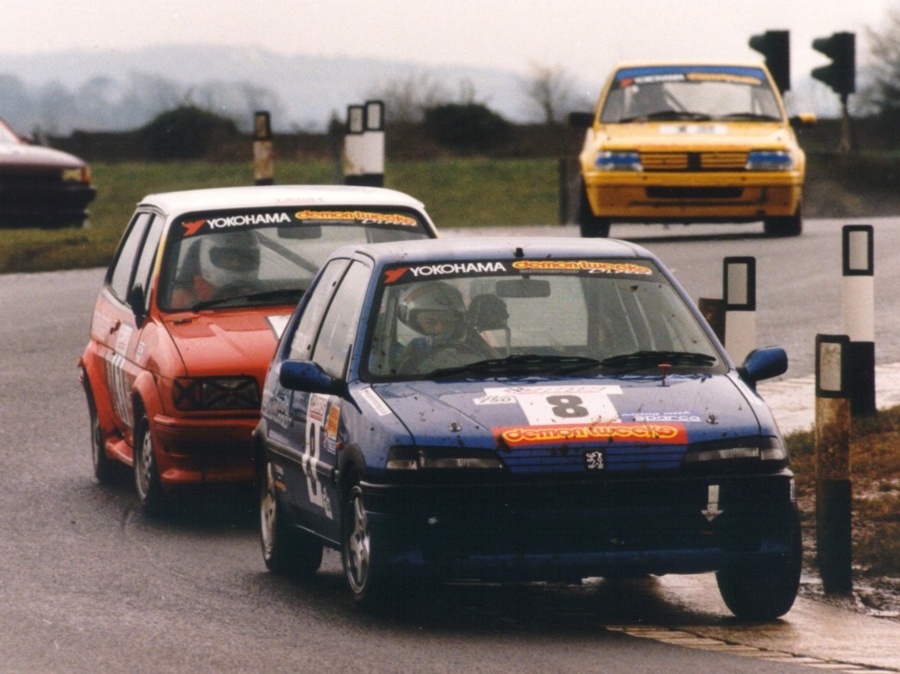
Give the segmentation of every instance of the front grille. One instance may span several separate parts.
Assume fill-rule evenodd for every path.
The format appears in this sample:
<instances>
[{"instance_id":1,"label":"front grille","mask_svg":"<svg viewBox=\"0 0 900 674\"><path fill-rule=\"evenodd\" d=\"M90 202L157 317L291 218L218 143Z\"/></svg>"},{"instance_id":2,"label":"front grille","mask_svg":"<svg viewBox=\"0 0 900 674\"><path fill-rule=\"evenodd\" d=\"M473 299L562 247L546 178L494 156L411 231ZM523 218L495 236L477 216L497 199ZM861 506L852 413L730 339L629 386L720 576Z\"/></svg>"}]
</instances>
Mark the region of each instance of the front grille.
<instances>
[{"instance_id":1,"label":"front grille","mask_svg":"<svg viewBox=\"0 0 900 674\"><path fill-rule=\"evenodd\" d=\"M717 200L740 199L743 194L743 189L739 187L651 187L646 189L646 194L649 199L670 200L685 200L694 199Z\"/></svg>"},{"instance_id":2,"label":"front grille","mask_svg":"<svg viewBox=\"0 0 900 674\"><path fill-rule=\"evenodd\" d=\"M647 152L640 155L643 171L657 172L686 171L690 172L707 171L744 171L747 160L747 152Z\"/></svg>"}]
</instances>

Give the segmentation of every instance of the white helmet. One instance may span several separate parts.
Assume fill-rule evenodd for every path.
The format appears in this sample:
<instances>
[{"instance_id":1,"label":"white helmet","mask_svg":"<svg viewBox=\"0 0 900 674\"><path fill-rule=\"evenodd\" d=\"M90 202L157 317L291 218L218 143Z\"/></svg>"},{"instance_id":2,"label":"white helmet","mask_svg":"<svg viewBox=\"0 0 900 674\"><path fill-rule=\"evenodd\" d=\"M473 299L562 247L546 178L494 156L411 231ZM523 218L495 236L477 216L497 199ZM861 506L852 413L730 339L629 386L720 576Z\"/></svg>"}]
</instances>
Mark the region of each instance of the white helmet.
<instances>
[{"instance_id":1,"label":"white helmet","mask_svg":"<svg viewBox=\"0 0 900 674\"><path fill-rule=\"evenodd\" d=\"M260 252L256 236L252 231L243 230L231 232L203 235L200 245L200 275L218 289L228 284L257 280L260 260Z\"/></svg>"},{"instance_id":2,"label":"white helmet","mask_svg":"<svg viewBox=\"0 0 900 674\"><path fill-rule=\"evenodd\" d=\"M449 332L448 337L460 338L465 325L466 310L462 295L458 289L447 283L439 281L416 285L401 301L399 307L399 316L400 320L422 334L429 332L423 328L419 320L422 313L440 312L448 319L444 326Z\"/></svg>"}]
</instances>

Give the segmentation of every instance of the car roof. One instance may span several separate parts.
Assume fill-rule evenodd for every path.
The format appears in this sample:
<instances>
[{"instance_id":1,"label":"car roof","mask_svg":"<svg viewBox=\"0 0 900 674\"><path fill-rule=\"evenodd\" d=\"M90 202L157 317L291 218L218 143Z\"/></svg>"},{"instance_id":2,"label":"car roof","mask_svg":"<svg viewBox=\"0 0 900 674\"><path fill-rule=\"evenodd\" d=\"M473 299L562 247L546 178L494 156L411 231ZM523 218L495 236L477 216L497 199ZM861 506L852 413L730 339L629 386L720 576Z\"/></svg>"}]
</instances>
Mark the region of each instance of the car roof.
<instances>
[{"instance_id":1,"label":"car roof","mask_svg":"<svg viewBox=\"0 0 900 674\"><path fill-rule=\"evenodd\" d=\"M333 253L333 257L349 257L360 255L371 258L377 266L412 262L427 263L432 261L475 260L499 260L523 258L561 259L594 258L648 258L656 260L656 256L641 246L621 240L603 238L589 239L570 237L445 237L441 239L402 241L344 246Z\"/></svg>"},{"instance_id":2,"label":"car roof","mask_svg":"<svg viewBox=\"0 0 900 674\"><path fill-rule=\"evenodd\" d=\"M613 70L616 71L623 69L650 67L708 67L712 66L746 68L762 68L764 65L761 61L721 60L699 59L697 60L684 60L680 61L670 60L628 61L618 63Z\"/></svg>"},{"instance_id":3,"label":"car roof","mask_svg":"<svg viewBox=\"0 0 900 674\"><path fill-rule=\"evenodd\" d=\"M153 206L169 214L206 210L250 208L284 205L293 206L301 205L312 206L400 206L418 209L424 209L422 202L402 192L384 188L361 186L333 185L256 185L250 186L211 188L151 194L141 199L139 206Z\"/></svg>"}]
</instances>

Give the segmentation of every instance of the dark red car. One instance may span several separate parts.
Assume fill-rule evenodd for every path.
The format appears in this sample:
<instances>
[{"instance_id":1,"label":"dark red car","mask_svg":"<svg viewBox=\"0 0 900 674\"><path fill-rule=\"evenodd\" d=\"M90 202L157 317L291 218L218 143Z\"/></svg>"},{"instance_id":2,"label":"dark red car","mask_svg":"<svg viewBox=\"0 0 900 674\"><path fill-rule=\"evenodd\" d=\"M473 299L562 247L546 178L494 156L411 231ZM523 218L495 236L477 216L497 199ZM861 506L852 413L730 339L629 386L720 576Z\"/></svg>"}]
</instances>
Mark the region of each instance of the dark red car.
<instances>
[{"instance_id":1,"label":"dark red car","mask_svg":"<svg viewBox=\"0 0 900 674\"><path fill-rule=\"evenodd\" d=\"M89 165L74 155L50 148L33 145L19 136L4 122L0 119L0 228L29 227L53 228L83 225L88 216L87 206L95 198L96 190L91 181L91 173Z\"/></svg>"}]
</instances>

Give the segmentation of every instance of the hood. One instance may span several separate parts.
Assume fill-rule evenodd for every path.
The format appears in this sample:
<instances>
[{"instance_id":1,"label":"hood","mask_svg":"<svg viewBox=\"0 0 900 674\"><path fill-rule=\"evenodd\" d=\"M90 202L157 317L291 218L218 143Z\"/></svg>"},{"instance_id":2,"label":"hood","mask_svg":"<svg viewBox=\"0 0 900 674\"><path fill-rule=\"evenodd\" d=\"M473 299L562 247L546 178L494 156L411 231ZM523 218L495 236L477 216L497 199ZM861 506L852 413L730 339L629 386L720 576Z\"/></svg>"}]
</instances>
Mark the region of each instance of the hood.
<instances>
[{"instance_id":1,"label":"hood","mask_svg":"<svg viewBox=\"0 0 900 674\"><path fill-rule=\"evenodd\" d=\"M67 153L49 148L24 144L0 142L0 167L20 166L38 169L42 168L55 169L81 167L85 163L80 159Z\"/></svg>"},{"instance_id":2,"label":"hood","mask_svg":"<svg viewBox=\"0 0 900 674\"><path fill-rule=\"evenodd\" d=\"M693 148L736 148L785 146L790 143L790 129L781 123L737 122L690 122L667 121L602 125L595 139L606 148L615 146L624 149L644 148L665 149L672 147L682 150Z\"/></svg>"},{"instance_id":3,"label":"hood","mask_svg":"<svg viewBox=\"0 0 900 674\"><path fill-rule=\"evenodd\" d=\"M189 319L169 319L165 325L184 363L187 376L196 377L229 374L252 374L262 379L273 356L279 338L290 314L280 313L269 308L268 310L231 312L213 312L194 315Z\"/></svg>"},{"instance_id":4,"label":"hood","mask_svg":"<svg viewBox=\"0 0 900 674\"><path fill-rule=\"evenodd\" d=\"M602 450L611 462L618 458L624 466L639 456L651 457L638 467L660 469L678 467L689 444L722 441L779 433L765 404L733 374L709 376L669 376L664 384L659 376L606 379L476 382L410 382L376 385L374 389L407 427L417 445L497 448L507 465L514 470L548 470L553 464L560 470L583 470L583 454L593 448Z\"/></svg>"}]
</instances>

